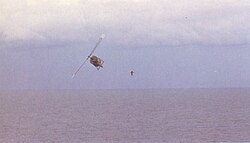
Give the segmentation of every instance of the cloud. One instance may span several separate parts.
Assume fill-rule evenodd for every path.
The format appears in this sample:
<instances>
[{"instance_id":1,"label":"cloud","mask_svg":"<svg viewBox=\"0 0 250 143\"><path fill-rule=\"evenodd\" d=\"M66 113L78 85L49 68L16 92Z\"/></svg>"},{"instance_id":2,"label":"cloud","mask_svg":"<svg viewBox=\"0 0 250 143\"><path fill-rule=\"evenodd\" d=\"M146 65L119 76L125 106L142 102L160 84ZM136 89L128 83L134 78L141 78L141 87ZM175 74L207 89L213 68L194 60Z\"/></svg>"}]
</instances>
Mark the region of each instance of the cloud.
<instances>
[{"instance_id":1,"label":"cloud","mask_svg":"<svg viewBox=\"0 0 250 143\"><path fill-rule=\"evenodd\" d=\"M38 1L28 0L21 1L15 0L1 0L1 12L0 17L1 27L2 39L9 42L17 40L44 40L48 42L55 41L55 42L66 41L75 42L79 41L86 42L90 39L95 37L103 32L113 40L108 42L116 46L127 47L128 45L132 47L159 46L171 46L196 45L217 45L240 44L249 44L250 22L249 13L250 5L247 0L238 1L236 0L222 0L218 1L204 0L194 0L190 1L178 0L174 2L170 0L133 0L129 1L121 0L88 0L84 1L76 0L57 0L53 1L45 0Z\"/></svg>"},{"instance_id":2,"label":"cloud","mask_svg":"<svg viewBox=\"0 0 250 143\"><path fill-rule=\"evenodd\" d=\"M19 40L25 40L23 41L32 40L45 40L46 38L38 33L31 30L27 27L20 27L16 25L12 27L13 23L9 23L8 21L5 21L0 24L1 30L1 37L0 35L1 41L8 42Z\"/></svg>"},{"instance_id":3,"label":"cloud","mask_svg":"<svg viewBox=\"0 0 250 143\"><path fill-rule=\"evenodd\" d=\"M248 0L193 0L189 1L183 0L86 0L41 0L37 1L31 0L0 0L0 37L2 66L0 74L2 78L0 83L2 88L100 88L133 87L137 88L168 87L225 87L229 86L236 87L248 87L249 81L249 58L250 24L250 4ZM71 75L86 57L101 33L105 33L107 37L95 53L106 62L103 70L97 71L88 64L75 81L70 80ZM129 73L130 69L136 72L136 80L132 82Z\"/></svg>"}]
</instances>

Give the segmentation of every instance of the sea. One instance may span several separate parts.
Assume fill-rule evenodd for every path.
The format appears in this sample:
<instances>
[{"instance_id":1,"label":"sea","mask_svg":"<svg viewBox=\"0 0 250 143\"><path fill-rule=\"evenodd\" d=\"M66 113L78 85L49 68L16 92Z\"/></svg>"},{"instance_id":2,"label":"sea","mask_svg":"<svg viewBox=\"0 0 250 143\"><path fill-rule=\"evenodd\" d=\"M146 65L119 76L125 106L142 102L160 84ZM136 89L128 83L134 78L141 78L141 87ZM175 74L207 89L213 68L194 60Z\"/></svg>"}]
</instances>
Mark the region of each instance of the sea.
<instances>
[{"instance_id":1,"label":"sea","mask_svg":"<svg viewBox=\"0 0 250 143\"><path fill-rule=\"evenodd\" d=\"M223 89L205 89L139 89L93 90L22 90L0 91L0 143L250 143L250 89L237 89L233 88Z\"/></svg>"}]
</instances>

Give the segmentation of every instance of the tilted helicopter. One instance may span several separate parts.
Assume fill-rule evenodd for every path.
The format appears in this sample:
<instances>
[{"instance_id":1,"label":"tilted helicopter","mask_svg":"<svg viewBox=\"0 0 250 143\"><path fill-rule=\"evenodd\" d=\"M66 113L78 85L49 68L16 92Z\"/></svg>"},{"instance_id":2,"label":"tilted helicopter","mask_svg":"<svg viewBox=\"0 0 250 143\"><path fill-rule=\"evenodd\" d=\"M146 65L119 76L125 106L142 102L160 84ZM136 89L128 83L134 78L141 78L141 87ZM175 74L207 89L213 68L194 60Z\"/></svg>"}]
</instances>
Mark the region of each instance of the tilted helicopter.
<instances>
[{"instance_id":1,"label":"tilted helicopter","mask_svg":"<svg viewBox=\"0 0 250 143\"><path fill-rule=\"evenodd\" d=\"M90 63L96 67L98 71L100 68L103 68L103 65L104 61L96 56L92 55L94 56L90 57Z\"/></svg>"},{"instance_id":2,"label":"tilted helicopter","mask_svg":"<svg viewBox=\"0 0 250 143\"><path fill-rule=\"evenodd\" d=\"M100 68L103 68L103 65L104 61L98 57L94 55L92 57L92 55L101 42L103 38L104 40L105 36L106 35L102 34L99 39L95 46L91 52L86 59L80 66L72 76L73 79L79 71L86 62L89 58L90 59L90 63L96 67L98 71Z\"/></svg>"}]
</instances>

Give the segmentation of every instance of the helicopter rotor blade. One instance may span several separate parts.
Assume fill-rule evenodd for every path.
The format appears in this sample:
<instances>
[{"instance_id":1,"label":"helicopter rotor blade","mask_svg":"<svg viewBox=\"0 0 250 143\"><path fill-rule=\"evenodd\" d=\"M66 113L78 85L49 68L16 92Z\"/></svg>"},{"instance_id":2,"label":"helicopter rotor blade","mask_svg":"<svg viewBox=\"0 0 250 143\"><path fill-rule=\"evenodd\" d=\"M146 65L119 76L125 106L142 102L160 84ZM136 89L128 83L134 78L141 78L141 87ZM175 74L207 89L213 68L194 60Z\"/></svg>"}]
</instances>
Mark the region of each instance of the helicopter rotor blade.
<instances>
[{"instance_id":1,"label":"helicopter rotor blade","mask_svg":"<svg viewBox=\"0 0 250 143\"><path fill-rule=\"evenodd\" d=\"M89 55L89 57L93 54L96 49L100 44L103 38L104 40L105 36L106 35L102 34L99 39L95 46Z\"/></svg>"},{"instance_id":2,"label":"helicopter rotor blade","mask_svg":"<svg viewBox=\"0 0 250 143\"><path fill-rule=\"evenodd\" d=\"M86 62L89 58L89 55L84 62L83 62L72 76L72 78L74 78L78 72L79 72L82 67Z\"/></svg>"}]
</instances>

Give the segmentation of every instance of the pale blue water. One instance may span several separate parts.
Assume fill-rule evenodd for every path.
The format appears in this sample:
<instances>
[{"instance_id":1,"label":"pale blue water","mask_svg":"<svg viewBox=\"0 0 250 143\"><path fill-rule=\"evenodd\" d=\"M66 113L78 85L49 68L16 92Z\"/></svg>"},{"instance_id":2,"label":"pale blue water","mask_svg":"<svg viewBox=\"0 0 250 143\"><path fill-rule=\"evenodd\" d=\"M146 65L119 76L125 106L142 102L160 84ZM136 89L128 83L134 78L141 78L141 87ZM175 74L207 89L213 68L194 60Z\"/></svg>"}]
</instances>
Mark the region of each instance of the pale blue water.
<instances>
[{"instance_id":1,"label":"pale blue water","mask_svg":"<svg viewBox=\"0 0 250 143\"><path fill-rule=\"evenodd\" d=\"M0 143L145 143L160 143L164 142L175 143L184 143L188 142L193 143L203 142L250 141L250 90L246 89L163 89L159 90L110 90L88 91L73 90L63 91L21 91L1 92L0 99Z\"/></svg>"}]
</instances>

